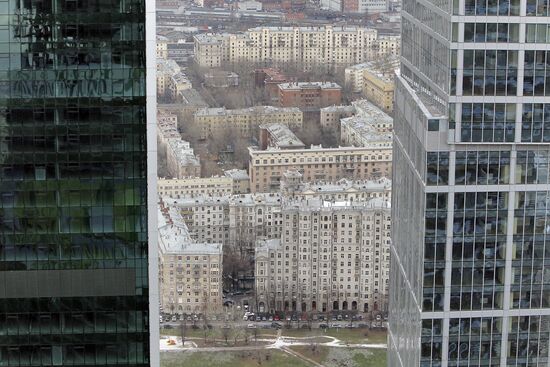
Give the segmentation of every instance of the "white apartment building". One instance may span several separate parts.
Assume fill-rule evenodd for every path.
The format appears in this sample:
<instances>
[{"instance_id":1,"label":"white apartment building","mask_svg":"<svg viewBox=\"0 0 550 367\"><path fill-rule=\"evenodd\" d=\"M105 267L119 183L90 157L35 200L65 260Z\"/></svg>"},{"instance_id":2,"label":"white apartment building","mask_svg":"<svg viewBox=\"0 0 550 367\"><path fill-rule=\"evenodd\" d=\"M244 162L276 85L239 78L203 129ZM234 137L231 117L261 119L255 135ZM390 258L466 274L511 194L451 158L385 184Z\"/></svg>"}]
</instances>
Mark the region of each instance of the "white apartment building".
<instances>
[{"instance_id":1,"label":"white apartment building","mask_svg":"<svg viewBox=\"0 0 550 367\"><path fill-rule=\"evenodd\" d=\"M181 92L192 88L192 83L182 71L178 64L173 60L169 59L169 60L157 58L157 95L162 96L167 95L173 100L177 99Z\"/></svg>"},{"instance_id":2,"label":"white apartment building","mask_svg":"<svg viewBox=\"0 0 550 367\"><path fill-rule=\"evenodd\" d=\"M194 151L191 147L189 142L185 141L181 139L172 139L167 142L166 156L167 162L167 169L172 178L200 177L201 169L200 161L198 156L195 156Z\"/></svg>"},{"instance_id":3,"label":"white apartment building","mask_svg":"<svg viewBox=\"0 0 550 367\"><path fill-rule=\"evenodd\" d=\"M285 198L320 198L324 200L362 201L374 198L384 198L389 199L391 195L391 181L385 178L373 181L361 181L341 180L333 183L319 182L308 184L297 180L291 189L289 187L282 193L239 194L220 196L205 195L190 197L164 197L165 202L178 209L189 230L189 235L197 242L217 243L233 246L243 253L254 254L254 248L256 241L260 238L280 238L282 222L281 211L281 205Z\"/></svg>"},{"instance_id":4,"label":"white apartment building","mask_svg":"<svg viewBox=\"0 0 550 367\"><path fill-rule=\"evenodd\" d=\"M219 312L222 308L222 286L223 248L221 243L195 243L189 235L187 227L178 210L173 207L166 206L161 202L159 206L158 221L159 271L159 299L164 311L174 314L180 314L201 313L206 315Z\"/></svg>"},{"instance_id":5,"label":"white apartment building","mask_svg":"<svg viewBox=\"0 0 550 367\"><path fill-rule=\"evenodd\" d=\"M233 182L232 178L225 176L215 176L211 177L192 177L177 179L169 179L159 178L157 183L158 193L161 197L177 198L184 197L207 196L221 196L233 194Z\"/></svg>"},{"instance_id":6,"label":"white apartment building","mask_svg":"<svg viewBox=\"0 0 550 367\"><path fill-rule=\"evenodd\" d=\"M366 147L366 146L377 147L391 151L392 147L392 142L393 120L390 116L374 105L366 100L358 100L351 103L355 107L356 113L354 116L341 119L340 124L340 141L342 145Z\"/></svg>"},{"instance_id":7,"label":"white apartment building","mask_svg":"<svg viewBox=\"0 0 550 367\"><path fill-rule=\"evenodd\" d=\"M208 108L201 109L195 112L194 117L194 123L200 130L201 138L205 139L212 135L221 134L225 132L229 129L236 131L244 137L248 138L257 134L259 125L266 123L277 123L285 125L294 130L301 130L303 122L303 113L297 107L288 107L288 108L268 106L256 106L242 109Z\"/></svg>"},{"instance_id":8,"label":"white apartment building","mask_svg":"<svg viewBox=\"0 0 550 367\"><path fill-rule=\"evenodd\" d=\"M233 169L224 171L224 175L231 178L233 182L233 194L244 194L250 192L250 179L246 170L242 169Z\"/></svg>"},{"instance_id":9,"label":"white apartment building","mask_svg":"<svg viewBox=\"0 0 550 367\"><path fill-rule=\"evenodd\" d=\"M285 171L296 170L301 173L305 181L336 181L342 178L351 178L360 180L391 176L391 169L392 153L391 148L374 146L325 148L318 146L313 146L309 149L273 149L260 150L256 147L249 147L249 172L251 193L279 191L281 179Z\"/></svg>"},{"instance_id":10,"label":"white apartment building","mask_svg":"<svg viewBox=\"0 0 550 367\"><path fill-rule=\"evenodd\" d=\"M167 147L168 141L173 140L180 140L181 136L177 128L177 115L169 112L157 111L157 132L158 151L166 154Z\"/></svg>"},{"instance_id":11,"label":"white apartment building","mask_svg":"<svg viewBox=\"0 0 550 367\"><path fill-rule=\"evenodd\" d=\"M317 198L311 199L301 198L284 202L282 206L282 230L280 239L260 240L256 246L255 268L256 296L259 310L280 311L327 312L336 310L368 312L387 310L389 272L391 216L390 201L383 198L374 198L364 202L340 201L326 201Z\"/></svg>"},{"instance_id":12,"label":"white apartment building","mask_svg":"<svg viewBox=\"0 0 550 367\"><path fill-rule=\"evenodd\" d=\"M257 64L295 64L307 69L318 67L331 68L341 68L366 61L380 55L390 54L399 55L400 37L379 36L377 30L369 28L355 27L324 26L326 27L258 27L249 29L242 34L201 34L194 36L195 48L195 62L202 67L218 68L230 63L243 62Z\"/></svg>"}]
</instances>

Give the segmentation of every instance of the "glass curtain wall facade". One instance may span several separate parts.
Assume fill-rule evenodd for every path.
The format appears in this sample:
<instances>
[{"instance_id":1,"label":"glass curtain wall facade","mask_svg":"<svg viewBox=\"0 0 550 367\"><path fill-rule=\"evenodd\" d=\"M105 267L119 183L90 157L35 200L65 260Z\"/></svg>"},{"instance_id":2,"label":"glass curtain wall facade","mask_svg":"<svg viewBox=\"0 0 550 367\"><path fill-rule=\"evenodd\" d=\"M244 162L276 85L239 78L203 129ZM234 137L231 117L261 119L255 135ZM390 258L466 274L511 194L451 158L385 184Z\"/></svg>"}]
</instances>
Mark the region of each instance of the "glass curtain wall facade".
<instances>
[{"instance_id":1,"label":"glass curtain wall facade","mask_svg":"<svg viewBox=\"0 0 550 367\"><path fill-rule=\"evenodd\" d=\"M149 366L151 358L149 333L156 320L151 320L149 307L148 178L147 152L148 148L146 93L146 5L144 0L0 0L0 366L109 366L116 365Z\"/></svg>"},{"instance_id":2,"label":"glass curtain wall facade","mask_svg":"<svg viewBox=\"0 0 550 367\"><path fill-rule=\"evenodd\" d=\"M390 289L389 366L550 366L550 177L550 36L549 0L403 0L401 74L398 78L395 95L392 251Z\"/></svg>"}]
</instances>

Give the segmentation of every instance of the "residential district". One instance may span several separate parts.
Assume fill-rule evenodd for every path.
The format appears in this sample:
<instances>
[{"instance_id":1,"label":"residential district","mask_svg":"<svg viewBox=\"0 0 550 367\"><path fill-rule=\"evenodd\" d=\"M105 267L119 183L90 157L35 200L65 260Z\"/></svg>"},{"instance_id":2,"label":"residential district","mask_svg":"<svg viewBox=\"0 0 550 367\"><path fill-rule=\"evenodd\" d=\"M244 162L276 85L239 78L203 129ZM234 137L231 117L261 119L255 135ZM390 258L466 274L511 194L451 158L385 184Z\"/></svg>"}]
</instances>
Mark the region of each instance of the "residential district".
<instances>
[{"instance_id":1,"label":"residential district","mask_svg":"<svg viewBox=\"0 0 550 367\"><path fill-rule=\"evenodd\" d=\"M269 2L239 2L236 8L202 3L171 9L169 5L158 13L157 34L158 153L159 161L158 195L159 296L164 337L161 341L162 350L202 350L184 341L193 328L237 331L243 328L314 328L354 328L358 340L369 332L377 333L377 341L385 345L389 295L394 77L399 73L400 38L396 27L378 24L376 16L345 26L329 20L298 25L286 20L256 25L253 18L278 14L260 9ZM194 13L220 17L215 20L204 18L205 28L188 23ZM235 23L223 18L223 9L246 16L246 21ZM366 2L358 7L359 14L378 7L378 14L389 5ZM218 345L214 337L204 347L231 346L228 342Z\"/></svg>"}]
</instances>

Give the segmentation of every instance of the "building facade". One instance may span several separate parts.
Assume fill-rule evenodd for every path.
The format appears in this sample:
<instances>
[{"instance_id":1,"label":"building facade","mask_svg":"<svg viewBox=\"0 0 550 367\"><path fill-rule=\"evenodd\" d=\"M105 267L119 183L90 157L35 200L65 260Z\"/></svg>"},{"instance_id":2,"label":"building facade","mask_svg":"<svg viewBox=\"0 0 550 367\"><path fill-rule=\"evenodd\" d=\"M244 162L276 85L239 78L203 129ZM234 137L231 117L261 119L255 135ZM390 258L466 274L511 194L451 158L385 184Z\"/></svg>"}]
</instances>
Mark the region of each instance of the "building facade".
<instances>
[{"instance_id":1,"label":"building facade","mask_svg":"<svg viewBox=\"0 0 550 367\"><path fill-rule=\"evenodd\" d=\"M217 136L224 134L229 130L237 132L243 137L249 138L253 136L257 136L259 125L266 123L277 123L286 125L295 130L301 130L303 121L303 113L297 108L288 107L284 108L269 106L256 106L254 107L239 109L211 108L205 108L197 111L194 115L194 124L200 131L201 138L206 139L212 135Z\"/></svg>"},{"instance_id":2,"label":"building facade","mask_svg":"<svg viewBox=\"0 0 550 367\"><path fill-rule=\"evenodd\" d=\"M201 177L201 167L199 157L194 154L194 151L189 142L185 141L181 139L172 139L167 142L166 149L166 163L168 172L172 178L179 179L193 177Z\"/></svg>"},{"instance_id":3,"label":"building facade","mask_svg":"<svg viewBox=\"0 0 550 367\"><path fill-rule=\"evenodd\" d=\"M388 366L546 366L550 363L549 332L550 310L546 258L548 211L548 121L550 102L547 74L549 55L548 41L544 32L536 33L539 29L548 29L548 1L523 0L486 4L468 0L433 2L404 0L403 5L401 75L397 79L394 116L394 173L391 289L401 290L391 294Z\"/></svg>"},{"instance_id":4,"label":"building facade","mask_svg":"<svg viewBox=\"0 0 550 367\"><path fill-rule=\"evenodd\" d=\"M159 178L158 183L158 193L160 196L174 198L199 196L203 195L220 196L229 195L233 194L233 181L230 177L224 176L215 176L211 177L206 177L202 178L198 177L193 177L178 179L163 179Z\"/></svg>"},{"instance_id":5,"label":"building facade","mask_svg":"<svg viewBox=\"0 0 550 367\"><path fill-rule=\"evenodd\" d=\"M351 178L360 180L374 178L387 177L391 176L392 154L391 149L375 147L349 147L325 148L318 146L314 146L309 149L274 149L260 150L255 147L249 147L249 171L251 192L269 192L279 190L281 178L286 170L297 170L302 174L304 181L336 181L342 178Z\"/></svg>"},{"instance_id":6,"label":"building facade","mask_svg":"<svg viewBox=\"0 0 550 367\"><path fill-rule=\"evenodd\" d=\"M292 82L278 84L278 105L282 107L297 107L305 111L316 110L324 107L341 104L342 90L338 83L325 82Z\"/></svg>"},{"instance_id":7,"label":"building facade","mask_svg":"<svg viewBox=\"0 0 550 367\"><path fill-rule=\"evenodd\" d=\"M326 201L315 198L309 199L298 198L282 204L282 227L280 239L260 240L256 246L255 261L255 274L257 305L258 310L316 312L328 312L337 310L367 312L385 311L387 307L388 295L390 232L391 221L389 200L378 198L364 202L334 201Z\"/></svg>"},{"instance_id":8,"label":"building facade","mask_svg":"<svg viewBox=\"0 0 550 367\"><path fill-rule=\"evenodd\" d=\"M395 67L395 63L391 62L392 63L379 65L375 63L368 63L363 75L362 92L365 97L387 113L393 113L394 105L395 76L398 71Z\"/></svg>"},{"instance_id":9,"label":"building facade","mask_svg":"<svg viewBox=\"0 0 550 367\"><path fill-rule=\"evenodd\" d=\"M110 2L25 2L3 1L0 20L2 81L0 90L0 364L7 366L38 366L69 365L110 366L115 365L158 366L158 308L155 202L156 151L155 44L154 3L142 1Z\"/></svg>"},{"instance_id":10,"label":"building facade","mask_svg":"<svg viewBox=\"0 0 550 367\"><path fill-rule=\"evenodd\" d=\"M355 112L355 107L347 105L340 105L338 106L333 106L325 107L320 109L320 123L321 129L325 132L333 131L334 132L339 132L340 124L340 120L343 118L352 116Z\"/></svg>"},{"instance_id":11,"label":"building facade","mask_svg":"<svg viewBox=\"0 0 550 367\"><path fill-rule=\"evenodd\" d=\"M218 34L201 34L194 36L195 48L195 62L202 67L218 68L231 63L271 64L284 66L289 65L299 66L307 70L317 68L336 69L363 62L378 56L387 54L398 55L400 42L399 37L389 36L380 36L375 29L358 27L347 27L327 26L325 27L262 27L252 28L241 34L222 33Z\"/></svg>"},{"instance_id":12,"label":"building facade","mask_svg":"<svg viewBox=\"0 0 550 367\"><path fill-rule=\"evenodd\" d=\"M204 318L208 320L208 315L220 312L223 308L222 295L223 245L218 243L198 243L192 240L188 232L186 224L177 209L173 207L166 206L161 203L158 214L159 222L158 236L159 258L160 303L164 311L173 314L202 314Z\"/></svg>"},{"instance_id":13,"label":"building facade","mask_svg":"<svg viewBox=\"0 0 550 367\"><path fill-rule=\"evenodd\" d=\"M368 146L388 149L391 155L392 143L393 119L373 104L366 100L357 100L352 103L356 112L354 116L340 119L340 144L347 146L366 147Z\"/></svg>"}]
</instances>

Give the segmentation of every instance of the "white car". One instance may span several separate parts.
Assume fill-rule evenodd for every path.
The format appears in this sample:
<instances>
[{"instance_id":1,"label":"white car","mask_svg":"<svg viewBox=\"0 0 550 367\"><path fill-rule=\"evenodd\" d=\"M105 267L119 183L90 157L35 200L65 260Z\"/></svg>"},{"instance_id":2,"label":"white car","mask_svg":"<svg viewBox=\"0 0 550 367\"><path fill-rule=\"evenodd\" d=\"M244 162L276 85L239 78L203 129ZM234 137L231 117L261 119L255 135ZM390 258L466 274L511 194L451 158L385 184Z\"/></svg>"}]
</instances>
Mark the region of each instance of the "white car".
<instances>
[{"instance_id":1,"label":"white car","mask_svg":"<svg viewBox=\"0 0 550 367\"><path fill-rule=\"evenodd\" d=\"M255 329L256 327L256 325L251 323L247 325L247 328L251 329Z\"/></svg>"}]
</instances>

